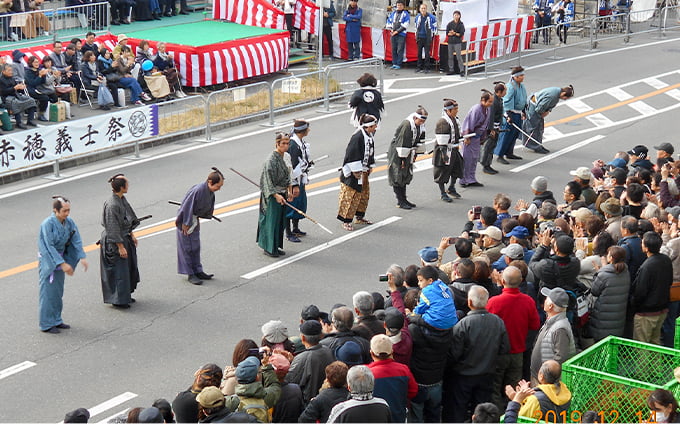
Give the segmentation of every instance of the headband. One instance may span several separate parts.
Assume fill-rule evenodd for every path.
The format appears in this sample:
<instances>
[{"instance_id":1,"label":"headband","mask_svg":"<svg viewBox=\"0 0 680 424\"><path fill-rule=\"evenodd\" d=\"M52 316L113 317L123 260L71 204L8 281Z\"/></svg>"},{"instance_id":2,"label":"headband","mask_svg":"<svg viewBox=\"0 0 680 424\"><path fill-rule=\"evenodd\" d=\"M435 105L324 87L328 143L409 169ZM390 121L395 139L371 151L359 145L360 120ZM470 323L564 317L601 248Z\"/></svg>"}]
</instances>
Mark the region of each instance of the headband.
<instances>
[{"instance_id":1,"label":"headband","mask_svg":"<svg viewBox=\"0 0 680 424\"><path fill-rule=\"evenodd\" d=\"M361 126L365 128L368 127L375 125L376 125L377 121L378 120L374 118L373 120L363 123Z\"/></svg>"},{"instance_id":2,"label":"headband","mask_svg":"<svg viewBox=\"0 0 680 424\"><path fill-rule=\"evenodd\" d=\"M451 110L458 107L458 105L457 103L453 103L453 104L446 106L444 106L443 110Z\"/></svg>"},{"instance_id":3,"label":"headband","mask_svg":"<svg viewBox=\"0 0 680 424\"><path fill-rule=\"evenodd\" d=\"M428 116L427 115L423 115L417 112L415 112L414 115L417 118L424 120L426 120Z\"/></svg>"},{"instance_id":4,"label":"headband","mask_svg":"<svg viewBox=\"0 0 680 424\"><path fill-rule=\"evenodd\" d=\"M303 131L310 127L309 126L309 125L306 121L305 123L299 126L293 126L293 130L296 131Z\"/></svg>"},{"instance_id":5,"label":"headband","mask_svg":"<svg viewBox=\"0 0 680 424\"><path fill-rule=\"evenodd\" d=\"M512 73L511 76L514 77L522 76L526 73L523 71L518 71L520 72Z\"/></svg>"}]
</instances>

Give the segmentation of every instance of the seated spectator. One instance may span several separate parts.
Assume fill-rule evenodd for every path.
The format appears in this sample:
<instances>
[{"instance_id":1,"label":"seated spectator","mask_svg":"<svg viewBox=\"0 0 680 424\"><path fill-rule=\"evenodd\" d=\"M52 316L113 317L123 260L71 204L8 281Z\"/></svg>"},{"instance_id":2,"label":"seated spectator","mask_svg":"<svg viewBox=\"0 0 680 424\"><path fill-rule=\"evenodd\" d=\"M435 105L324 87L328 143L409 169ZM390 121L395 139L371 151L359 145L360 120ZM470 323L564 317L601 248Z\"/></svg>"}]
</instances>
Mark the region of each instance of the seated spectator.
<instances>
[{"instance_id":1,"label":"seated spectator","mask_svg":"<svg viewBox=\"0 0 680 424\"><path fill-rule=\"evenodd\" d=\"M111 65L116 71L120 77L118 81L119 85L130 90L131 96L131 102L136 105L143 105L144 103L142 99L150 102L151 98L145 93L144 93L138 81L132 76L131 71L133 70L134 64L130 56L130 50L127 46L122 52L120 56L117 60L112 61Z\"/></svg>"},{"instance_id":2,"label":"seated spectator","mask_svg":"<svg viewBox=\"0 0 680 424\"><path fill-rule=\"evenodd\" d=\"M22 123L22 114L27 113L27 120L26 125L35 127L36 125L33 120L37 108L35 100L28 96L25 92L27 87L18 77L14 77L12 65L8 64L2 64L2 74L0 77L0 95L9 113L14 115L16 123L16 127L22 129L28 129Z\"/></svg>"},{"instance_id":3,"label":"seated spectator","mask_svg":"<svg viewBox=\"0 0 680 424\"><path fill-rule=\"evenodd\" d=\"M385 423L392 422L392 419L389 406L384 399L373 397L374 382L374 378L370 369L363 365L358 365L349 370L347 377L348 390L350 391L350 400L340 403L333 407L327 423L346 422L381 422Z\"/></svg>"},{"instance_id":4,"label":"seated spectator","mask_svg":"<svg viewBox=\"0 0 680 424\"><path fill-rule=\"evenodd\" d=\"M82 46L81 51L83 55L88 51L94 52L95 57L99 55L99 46L95 42L96 33L90 31L86 33L85 42Z\"/></svg>"},{"instance_id":5,"label":"seated spectator","mask_svg":"<svg viewBox=\"0 0 680 424\"><path fill-rule=\"evenodd\" d=\"M46 56L42 62L42 68L46 70L45 79L45 84L37 89L42 92L44 91L49 96L52 103L55 103L60 100L66 101L70 101L70 97L69 93L59 93L56 91L56 87L63 84L69 84L66 75L71 73L64 73L53 67L53 60L51 56Z\"/></svg>"},{"instance_id":6,"label":"seated spectator","mask_svg":"<svg viewBox=\"0 0 680 424\"><path fill-rule=\"evenodd\" d=\"M48 107L50 101L57 101L53 80L53 76L49 73L48 69L40 68L41 63L39 58L35 56L30 56L27 62L28 64L26 71L26 83L29 95L37 101L38 105L38 120L43 121L48 121ZM48 77L52 80L51 84L46 81ZM46 58L48 61L52 59Z\"/></svg>"},{"instance_id":7,"label":"seated spectator","mask_svg":"<svg viewBox=\"0 0 680 424\"><path fill-rule=\"evenodd\" d=\"M96 90L100 84L104 80L103 76L99 75L97 68L96 55L91 51L87 51L83 56L82 64L81 65L82 77L85 87L90 90Z\"/></svg>"},{"instance_id":8,"label":"seated spectator","mask_svg":"<svg viewBox=\"0 0 680 424\"><path fill-rule=\"evenodd\" d=\"M136 0L133 7L133 13L136 21L141 21L160 20L161 11L160 6L158 0Z\"/></svg>"},{"instance_id":9,"label":"seated spectator","mask_svg":"<svg viewBox=\"0 0 680 424\"><path fill-rule=\"evenodd\" d=\"M156 55L153 54L149 46L149 40L142 40L136 50L135 62L141 65L145 60L149 60L153 62L155 59Z\"/></svg>"},{"instance_id":10,"label":"seated spectator","mask_svg":"<svg viewBox=\"0 0 680 424\"><path fill-rule=\"evenodd\" d=\"M235 346L232 355L231 365L224 366L223 379L220 384L220 388L225 395L233 395L235 392L235 388L237 383L235 374L236 366L249 356L258 354L254 352L259 352L256 342L250 339L241 339Z\"/></svg>"},{"instance_id":11,"label":"seated spectator","mask_svg":"<svg viewBox=\"0 0 680 424\"><path fill-rule=\"evenodd\" d=\"M131 11L131 3L127 0L108 0L110 4L111 21L111 25L130 24L129 18Z\"/></svg>"},{"instance_id":12,"label":"seated spectator","mask_svg":"<svg viewBox=\"0 0 680 424\"><path fill-rule=\"evenodd\" d=\"M281 386L270 360L273 355L265 354L262 358L262 365L260 369L260 360L254 356L249 356L237 365L235 375L238 383L235 389L235 394L227 397L225 406L232 411L245 412L253 416L260 422L272 422L268 410L277 403L281 395ZM278 364L282 366L282 361Z\"/></svg>"},{"instance_id":13,"label":"seated spectator","mask_svg":"<svg viewBox=\"0 0 680 424\"><path fill-rule=\"evenodd\" d=\"M316 397L312 398L300 416L297 422L306 423L314 423L318 422L323 423L327 422L331 411L336 404L346 401L349 397L349 392L347 389L347 376L348 368L346 364L340 361L335 361L325 367L325 380L323 386L326 389L322 389Z\"/></svg>"},{"instance_id":14,"label":"seated spectator","mask_svg":"<svg viewBox=\"0 0 680 424\"><path fill-rule=\"evenodd\" d=\"M13 68L13 74L21 79L25 79L25 67L23 61L23 57L27 56L24 53L17 49L12 52L12 60L11 64Z\"/></svg>"},{"instance_id":15,"label":"seated spectator","mask_svg":"<svg viewBox=\"0 0 680 424\"><path fill-rule=\"evenodd\" d=\"M121 77L116 68L113 67L113 61L111 53L106 47L102 47L97 58L97 67L98 73L104 76L107 82L107 85L113 96L115 106L120 107L122 103L118 96L118 92L117 88L122 87L119 83Z\"/></svg>"},{"instance_id":16,"label":"seated spectator","mask_svg":"<svg viewBox=\"0 0 680 424\"><path fill-rule=\"evenodd\" d=\"M41 10L45 0L33 0L25 2L27 12L34 12L25 15L25 23L22 29L23 36L26 38L33 38L37 36L45 36L49 35L50 27L50 22L46 15Z\"/></svg>"},{"instance_id":17,"label":"seated spectator","mask_svg":"<svg viewBox=\"0 0 680 424\"><path fill-rule=\"evenodd\" d=\"M11 18L9 15L14 12L10 9L12 9L13 3L12 0L0 0L0 21L2 25L3 36L2 41L19 41L19 36L14 32L10 28Z\"/></svg>"},{"instance_id":18,"label":"seated spectator","mask_svg":"<svg viewBox=\"0 0 680 424\"><path fill-rule=\"evenodd\" d=\"M174 61L174 57L172 53L166 51L166 42L159 42L157 45L157 53L155 58L153 61L155 67L165 75L171 90L175 96L182 98L187 96L182 90L181 81L181 76L176 68Z\"/></svg>"},{"instance_id":19,"label":"seated spectator","mask_svg":"<svg viewBox=\"0 0 680 424\"><path fill-rule=\"evenodd\" d=\"M221 368L215 364L206 364L194 373L195 378L192 386L186 390L179 393L172 402L172 408L175 413L177 422L180 423L191 423L198 422L199 418L199 411L196 397L205 387L212 386L218 387L223 376Z\"/></svg>"}]
</instances>

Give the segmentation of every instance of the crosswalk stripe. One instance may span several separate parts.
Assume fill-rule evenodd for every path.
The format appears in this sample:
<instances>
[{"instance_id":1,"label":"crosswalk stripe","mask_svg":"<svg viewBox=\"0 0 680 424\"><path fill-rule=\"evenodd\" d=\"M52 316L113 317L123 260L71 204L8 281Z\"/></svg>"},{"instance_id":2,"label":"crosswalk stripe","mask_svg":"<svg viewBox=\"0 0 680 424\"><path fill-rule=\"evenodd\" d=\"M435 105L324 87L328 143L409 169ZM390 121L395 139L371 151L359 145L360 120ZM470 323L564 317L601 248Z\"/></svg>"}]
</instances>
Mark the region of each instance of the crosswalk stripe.
<instances>
[{"instance_id":1,"label":"crosswalk stripe","mask_svg":"<svg viewBox=\"0 0 680 424\"><path fill-rule=\"evenodd\" d=\"M642 101L637 101L632 103L631 103L627 106L629 106L637 111L643 115L651 115L657 112L657 110L653 107Z\"/></svg>"},{"instance_id":2,"label":"crosswalk stripe","mask_svg":"<svg viewBox=\"0 0 680 424\"><path fill-rule=\"evenodd\" d=\"M613 124L613 121L612 121L601 113L597 113L586 117L587 121L588 120L597 127L602 127L607 126Z\"/></svg>"},{"instance_id":3,"label":"crosswalk stripe","mask_svg":"<svg viewBox=\"0 0 680 424\"><path fill-rule=\"evenodd\" d=\"M554 127L545 127L543 135L543 139L547 141L553 140L561 138L564 134L558 130Z\"/></svg>"},{"instance_id":4,"label":"crosswalk stripe","mask_svg":"<svg viewBox=\"0 0 680 424\"><path fill-rule=\"evenodd\" d=\"M125 392L109 400L88 409L91 417L99 414L107 410L115 407L121 404L138 396L137 394L129 392Z\"/></svg>"},{"instance_id":5,"label":"crosswalk stripe","mask_svg":"<svg viewBox=\"0 0 680 424\"><path fill-rule=\"evenodd\" d=\"M653 78L649 78L642 80L645 83L651 86L656 89L659 89L664 88L668 86L668 84L656 78L651 77Z\"/></svg>"},{"instance_id":6,"label":"crosswalk stripe","mask_svg":"<svg viewBox=\"0 0 680 424\"><path fill-rule=\"evenodd\" d=\"M619 87L613 87L605 91L607 93L615 98L619 101L624 101L633 98L633 96L625 91Z\"/></svg>"},{"instance_id":7,"label":"crosswalk stripe","mask_svg":"<svg viewBox=\"0 0 680 424\"><path fill-rule=\"evenodd\" d=\"M666 94L678 101L680 101L680 90L676 89L674 89L666 92Z\"/></svg>"},{"instance_id":8,"label":"crosswalk stripe","mask_svg":"<svg viewBox=\"0 0 680 424\"><path fill-rule=\"evenodd\" d=\"M585 103L579 99L571 99L567 101L564 104L574 110L575 112L580 113L587 112L593 109L593 108Z\"/></svg>"}]
</instances>

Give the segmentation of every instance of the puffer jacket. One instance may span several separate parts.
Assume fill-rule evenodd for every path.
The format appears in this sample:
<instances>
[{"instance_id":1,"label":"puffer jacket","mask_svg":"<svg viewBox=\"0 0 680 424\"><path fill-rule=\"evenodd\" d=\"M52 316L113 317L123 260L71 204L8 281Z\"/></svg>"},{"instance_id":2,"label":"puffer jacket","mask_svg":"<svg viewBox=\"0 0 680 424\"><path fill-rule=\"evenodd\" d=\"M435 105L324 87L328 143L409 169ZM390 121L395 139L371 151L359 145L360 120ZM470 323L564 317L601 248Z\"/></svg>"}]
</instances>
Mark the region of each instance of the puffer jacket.
<instances>
[{"instance_id":1,"label":"puffer jacket","mask_svg":"<svg viewBox=\"0 0 680 424\"><path fill-rule=\"evenodd\" d=\"M609 264L601 268L596 274L591 287L591 294L596 297L595 302L591 310L589 323L593 337L597 342L608 335L623 336L626 317L626 310L631 282L627 267L621 273L616 273L614 266Z\"/></svg>"}]
</instances>

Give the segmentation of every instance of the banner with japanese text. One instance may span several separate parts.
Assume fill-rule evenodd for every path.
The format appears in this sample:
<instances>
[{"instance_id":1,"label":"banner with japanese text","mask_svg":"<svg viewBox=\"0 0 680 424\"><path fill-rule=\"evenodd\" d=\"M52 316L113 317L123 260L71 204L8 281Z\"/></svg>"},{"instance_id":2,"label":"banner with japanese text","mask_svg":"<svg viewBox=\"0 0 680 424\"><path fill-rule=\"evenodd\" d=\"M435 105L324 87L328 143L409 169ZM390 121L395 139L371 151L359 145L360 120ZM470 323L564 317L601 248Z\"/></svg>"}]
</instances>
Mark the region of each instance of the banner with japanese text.
<instances>
[{"instance_id":1,"label":"banner with japanese text","mask_svg":"<svg viewBox=\"0 0 680 424\"><path fill-rule=\"evenodd\" d=\"M143 140L158 134L158 107L154 104L134 108L115 110L105 115L76 120L70 120L6 134L0 135L0 175L24 168L51 162L57 159L61 160Z\"/></svg>"}]
</instances>

